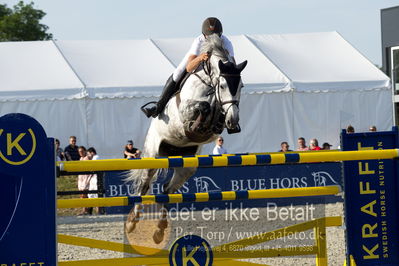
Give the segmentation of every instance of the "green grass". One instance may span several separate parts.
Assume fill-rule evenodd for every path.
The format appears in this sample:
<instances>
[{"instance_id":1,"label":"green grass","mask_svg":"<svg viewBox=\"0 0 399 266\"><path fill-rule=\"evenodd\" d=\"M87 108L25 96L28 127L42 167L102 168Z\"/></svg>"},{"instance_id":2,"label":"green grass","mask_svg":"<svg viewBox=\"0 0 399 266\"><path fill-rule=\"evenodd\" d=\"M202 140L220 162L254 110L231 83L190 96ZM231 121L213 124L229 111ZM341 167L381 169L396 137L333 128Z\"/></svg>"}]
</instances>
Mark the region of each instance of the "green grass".
<instances>
[{"instance_id":1,"label":"green grass","mask_svg":"<svg viewBox=\"0 0 399 266\"><path fill-rule=\"evenodd\" d=\"M78 177L77 175L73 175L71 176L61 176L57 178L57 191L76 191L78 190L77 181ZM77 215L83 209L77 208L73 209L57 209L57 215L60 216L68 216ZM57 200L58 199L79 198L81 196L77 195L67 195L63 196L57 196Z\"/></svg>"}]
</instances>

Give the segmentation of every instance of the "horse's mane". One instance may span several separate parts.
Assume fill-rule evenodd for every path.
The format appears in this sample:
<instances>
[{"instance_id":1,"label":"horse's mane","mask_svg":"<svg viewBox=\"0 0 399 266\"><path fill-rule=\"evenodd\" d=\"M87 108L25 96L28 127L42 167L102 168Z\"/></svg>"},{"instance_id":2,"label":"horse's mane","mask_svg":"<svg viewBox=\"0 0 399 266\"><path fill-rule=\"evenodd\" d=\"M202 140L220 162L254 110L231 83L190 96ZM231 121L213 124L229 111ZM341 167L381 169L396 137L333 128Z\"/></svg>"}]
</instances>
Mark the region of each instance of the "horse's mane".
<instances>
[{"instance_id":1,"label":"horse's mane","mask_svg":"<svg viewBox=\"0 0 399 266\"><path fill-rule=\"evenodd\" d=\"M213 35L208 35L205 40L205 41L201 47L201 53L205 53L210 52L216 54L224 59L230 62L230 58L227 51L223 45L223 42L220 36L216 34L211 34Z\"/></svg>"}]
</instances>

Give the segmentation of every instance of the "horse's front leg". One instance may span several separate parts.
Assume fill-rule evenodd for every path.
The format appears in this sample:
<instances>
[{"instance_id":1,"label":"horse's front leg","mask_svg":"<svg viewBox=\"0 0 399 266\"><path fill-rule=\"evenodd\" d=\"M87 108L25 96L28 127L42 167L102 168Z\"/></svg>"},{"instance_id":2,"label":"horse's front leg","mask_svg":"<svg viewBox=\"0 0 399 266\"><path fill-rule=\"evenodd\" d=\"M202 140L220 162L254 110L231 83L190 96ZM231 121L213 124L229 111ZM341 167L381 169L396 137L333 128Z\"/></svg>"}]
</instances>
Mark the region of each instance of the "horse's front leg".
<instances>
[{"instance_id":1,"label":"horse's front leg","mask_svg":"<svg viewBox=\"0 0 399 266\"><path fill-rule=\"evenodd\" d=\"M161 206L161 210L160 219L158 222L158 229L154 232L153 237L153 241L157 244L161 243L163 241L165 233L165 231L168 226L168 219L167 221L168 212L165 205L163 203Z\"/></svg>"},{"instance_id":2,"label":"horse's front leg","mask_svg":"<svg viewBox=\"0 0 399 266\"><path fill-rule=\"evenodd\" d=\"M140 219L140 217L143 211L143 205L141 204L135 204L134 208L131 209L128 215L125 225L127 233L131 233L135 228ZM151 181L157 169L146 169L143 174L143 177L137 189L136 194L140 196L147 194L149 190Z\"/></svg>"},{"instance_id":3,"label":"horse's front leg","mask_svg":"<svg viewBox=\"0 0 399 266\"><path fill-rule=\"evenodd\" d=\"M191 177L195 172L197 168L176 168L170 182L164 185L164 194L172 194L174 193L183 186L187 179ZM168 222L167 218L168 214L166 207L163 205L161 209L161 215L160 219L158 223L158 228L155 232L153 236L154 242L158 244L163 241L166 228L168 227Z\"/></svg>"}]
</instances>

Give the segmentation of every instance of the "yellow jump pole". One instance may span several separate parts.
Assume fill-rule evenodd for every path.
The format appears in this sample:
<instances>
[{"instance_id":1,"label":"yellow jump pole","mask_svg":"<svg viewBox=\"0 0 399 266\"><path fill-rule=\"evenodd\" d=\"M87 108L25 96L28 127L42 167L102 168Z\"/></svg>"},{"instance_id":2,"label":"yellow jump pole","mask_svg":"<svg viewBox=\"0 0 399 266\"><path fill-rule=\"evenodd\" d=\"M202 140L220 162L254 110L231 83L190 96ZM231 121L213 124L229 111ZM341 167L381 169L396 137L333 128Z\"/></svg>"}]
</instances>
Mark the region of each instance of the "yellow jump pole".
<instances>
[{"instance_id":1,"label":"yellow jump pole","mask_svg":"<svg viewBox=\"0 0 399 266\"><path fill-rule=\"evenodd\" d=\"M317 248L316 261L316 265L319 266L326 266L328 265L327 252L327 243L326 236L327 238L326 229L326 223L324 219L318 219L316 223L316 227L314 228L315 236L315 240Z\"/></svg>"},{"instance_id":2,"label":"yellow jump pole","mask_svg":"<svg viewBox=\"0 0 399 266\"><path fill-rule=\"evenodd\" d=\"M260 165L295 163L327 162L344 161L370 160L387 159L392 159L399 156L399 149L388 149L384 150L372 150L350 151L314 152L288 153L255 154L245 155L219 156L172 157L164 158L122 159L95 160L79 161L56 162L61 171L72 172L118 171L134 169L153 169L164 168L187 167L208 167L231 166Z\"/></svg>"},{"instance_id":3,"label":"yellow jump pole","mask_svg":"<svg viewBox=\"0 0 399 266\"><path fill-rule=\"evenodd\" d=\"M277 189L238 191L211 192L205 193L187 193L179 194L157 195L136 196L128 197L99 198L87 199L65 199L57 200L57 208L101 207L120 206L130 206L136 203L148 204L163 203L201 202L210 201L242 200L247 199L281 198L298 197L334 195L340 192L340 186L325 186L323 187L309 187L299 188Z\"/></svg>"}]
</instances>

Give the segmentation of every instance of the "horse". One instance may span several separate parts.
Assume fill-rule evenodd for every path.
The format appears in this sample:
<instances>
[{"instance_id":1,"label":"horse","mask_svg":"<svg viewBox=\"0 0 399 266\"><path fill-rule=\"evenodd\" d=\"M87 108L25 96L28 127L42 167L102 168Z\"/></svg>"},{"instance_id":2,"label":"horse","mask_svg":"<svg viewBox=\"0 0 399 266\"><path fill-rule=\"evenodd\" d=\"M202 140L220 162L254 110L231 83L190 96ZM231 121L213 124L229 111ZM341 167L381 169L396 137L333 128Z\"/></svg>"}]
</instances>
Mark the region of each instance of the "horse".
<instances>
[{"instance_id":1,"label":"horse","mask_svg":"<svg viewBox=\"0 0 399 266\"><path fill-rule=\"evenodd\" d=\"M203 145L215 141L226 127L229 134L240 132L239 119L239 104L242 85L241 72L246 66L247 60L237 65L223 47L221 38L215 34L208 37L200 51L208 53L209 59L201 65L186 79L179 92L172 97L164 109L157 118L153 118L147 133L142 154L145 157L172 156L185 156L199 154ZM147 194L154 179L155 174L159 169L130 170L126 181L131 182L136 195L143 195ZM163 193L168 194L175 193L195 172L197 168L175 168L172 178L163 187ZM133 232L139 219L143 206L136 204L129 213L125 226L127 233ZM158 227L153 236L154 242L158 244L164 239L164 230L168 227L165 208L162 208L161 218L158 223Z\"/></svg>"}]
</instances>

